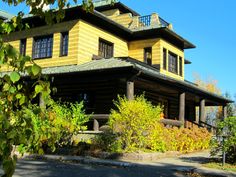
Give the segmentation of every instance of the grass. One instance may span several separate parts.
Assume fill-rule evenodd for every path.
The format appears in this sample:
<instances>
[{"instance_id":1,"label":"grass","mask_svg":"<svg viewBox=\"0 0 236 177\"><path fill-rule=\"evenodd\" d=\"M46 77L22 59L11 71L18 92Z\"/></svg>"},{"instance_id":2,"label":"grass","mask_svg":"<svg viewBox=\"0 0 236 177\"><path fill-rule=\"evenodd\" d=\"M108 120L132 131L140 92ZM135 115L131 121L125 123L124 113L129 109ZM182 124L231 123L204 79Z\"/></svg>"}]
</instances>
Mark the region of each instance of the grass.
<instances>
[{"instance_id":1,"label":"grass","mask_svg":"<svg viewBox=\"0 0 236 177\"><path fill-rule=\"evenodd\" d=\"M210 168L218 169L228 171L236 172L236 164L227 164L227 163L223 166L222 167L222 163L216 162L210 162L203 165L204 166Z\"/></svg>"}]
</instances>

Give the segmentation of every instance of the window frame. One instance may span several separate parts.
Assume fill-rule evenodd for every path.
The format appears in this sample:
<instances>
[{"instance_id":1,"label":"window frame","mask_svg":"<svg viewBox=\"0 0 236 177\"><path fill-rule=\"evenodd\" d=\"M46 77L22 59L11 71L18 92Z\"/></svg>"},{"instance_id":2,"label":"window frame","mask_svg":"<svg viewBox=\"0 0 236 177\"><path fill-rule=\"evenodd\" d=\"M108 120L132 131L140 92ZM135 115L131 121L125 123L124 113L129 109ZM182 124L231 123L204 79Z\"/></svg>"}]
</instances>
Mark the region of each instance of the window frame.
<instances>
[{"instance_id":1,"label":"window frame","mask_svg":"<svg viewBox=\"0 0 236 177\"><path fill-rule=\"evenodd\" d=\"M144 50L144 63L146 63L146 64L151 66L152 64L152 47L145 47ZM147 57L147 53L149 52L151 57L149 58Z\"/></svg>"},{"instance_id":2,"label":"window frame","mask_svg":"<svg viewBox=\"0 0 236 177\"><path fill-rule=\"evenodd\" d=\"M179 57L179 75L182 76L183 76L183 59L180 55Z\"/></svg>"},{"instance_id":3,"label":"window frame","mask_svg":"<svg viewBox=\"0 0 236 177\"><path fill-rule=\"evenodd\" d=\"M165 48L163 48L163 61L162 59L163 63L163 69L166 70L167 70L167 49Z\"/></svg>"},{"instance_id":4,"label":"window frame","mask_svg":"<svg viewBox=\"0 0 236 177\"><path fill-rule=\"evenodd\" d=\"M26 48L27 42L27 38L24 38L20 40L20 45L19 49L20 53L22 56L26 56Z\"/></svg>"},{"instance_id":5,"label":"window frame","mask_svg":"<svg viewBox=\"0 0 236 177\"><path fill-rule=\"evenodd\" d=\"M101 38L99 38L98 49L98 56L102 57L106 59L114 57L114 43L111 42ZM111 49L109 52L109 48L107 47L111 47ZM105 51L102 51L103 50Z\"/></svg>"},{"instance_id":6,"label":"window frame","mask_svg":"<svg viewBox=\"0 0 236 177\"><path fill-rule=\"evenodd\" d=\"M66 32L61 32L60 35L60 57L67 56L68 56L69 44L69 31L64 31ZM65 36L67 36L66 41L64 40L65 38Z\"/></svg>"},{"instance_id":7,"label":"window frame","mask_svg":"<svg viewBox=\"0 0 236 177\"><path fill-rule=\"evenodd\" d=\"M32 53L32 59L39 59L52 58L53 54L53 34L48 34L50 35L37 36L33 38L33 44L32 48L33 46ZM36 55L36 47L38 47L38 52L37 50L38 54L37 55L42 55L43 52L41 51L44 49L45 56L40 56L36 57L35 55ZM39 42L39 44L37 44L38 41L36 40L42 40L40 41ZM44 39L45 40L46 39L46 43L42 43L45 42ZM42 47L42 45L45 45L45 47ZM50 48L48 47L50 44ZM48 54L49 52L49 56Z\"/></svg>"},{"instance_id":8,"label":"window frame","mask_svg":"<svg viewBox=\"0 0 236 177\"><path fill-rule=\"evenodd\" d=\"M175 74L178 74L178 55L170 51L168 53L168 71ZM175 60L176 61L173 60L174 58Z\"/></svg>"}]
</instances>

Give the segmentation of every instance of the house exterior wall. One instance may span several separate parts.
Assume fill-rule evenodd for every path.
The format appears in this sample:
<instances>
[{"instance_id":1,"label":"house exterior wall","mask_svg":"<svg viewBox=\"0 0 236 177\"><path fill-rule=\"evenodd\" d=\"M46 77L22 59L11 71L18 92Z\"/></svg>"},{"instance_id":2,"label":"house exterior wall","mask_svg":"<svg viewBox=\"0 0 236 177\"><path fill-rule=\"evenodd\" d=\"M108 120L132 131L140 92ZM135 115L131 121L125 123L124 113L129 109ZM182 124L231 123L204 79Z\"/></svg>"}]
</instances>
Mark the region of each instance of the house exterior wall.
<instances>
[{"instance_id":1,"label":"house exterior wall","mask_svg":"<svg viewBox=\"0 0 236 177\"><path fill-rule=\"evenodd\" d=\"M176 79L184 80L184 51L179 49L175 46L174 45L169 43L162 39L161 38L159 42L160 44L160 72L164 74L165 75L172 77ZM169 51L177 55L178 57L178 64L177 69L178 67L178 74L173 73L168 71L168 53ZM167 51L167 70L163 69L163 49L164 47ZM182 76L179 75L179 66L180 62L179 61L179 57L182 57Z\"/></svg>"},{"instance_id":2,"label":"house exterior wall","mask_svg":"<svg viewBox=\"0 0 236 177\"><path fill-rule=\"evenodd\" d=\"M162 39L156 38L157 39L153 39L141 40L129 42L129 56L143 62L144 60L144 48L151 47L152 47L152 64L160 67L160 72L165 75L172 77L176 79L184 80L184 52L173 45L169 43ZM168 71L168 53L169 51L177 55L178 57L178 64L177 66L178 70L178 74L173 73ZM164 47L167 51L167 70L163 69L163 49ZM179 74L179 57L182 57L182 69L183 73L181 77Z\"/></svg>"},{"instance_id":3,"label":"house exterior wall","mask_svg":"<svg viewBox=\"0 0 236 177\"><path fill-rule=\"evenodd\" d=\"M78 20L74 20L72 21L59 23L57 24L40 27L30 29L18 32L13 33L7 36L5 36L4 40L9 43L14 47L19 50L20 44L20 39L24 39L25 38L27 39L26 48L26 55L31 56L32 56L33 43L33 39L34 37L47 35L53 34L53 48L52 57L50 58L38 59L33 60L42 67L48 67L66 65L77 64L78 56L79 31L79 25ZM68 55L60 57L60 38L61 32L66 32L64 31L69 31L68 51Z\"/></svg>"},{"instance_id":4,"label":"house exterior wall","mask_svg":"<svg viewBox=\"0 0 236 177\"><path fill-rule=\"evenodd\" d=\"M124 40L114 35L94 26L80 19L79 24L80 29L79 32L79 36L78 51L79 55L77 64L78 63L79 64L90 61L93 55L98 55L99 43L99 38L103 39L110 42L114 44L114 57L123 57L128 56L128 46L127 41Z\"/></svg>"}]
</instances>

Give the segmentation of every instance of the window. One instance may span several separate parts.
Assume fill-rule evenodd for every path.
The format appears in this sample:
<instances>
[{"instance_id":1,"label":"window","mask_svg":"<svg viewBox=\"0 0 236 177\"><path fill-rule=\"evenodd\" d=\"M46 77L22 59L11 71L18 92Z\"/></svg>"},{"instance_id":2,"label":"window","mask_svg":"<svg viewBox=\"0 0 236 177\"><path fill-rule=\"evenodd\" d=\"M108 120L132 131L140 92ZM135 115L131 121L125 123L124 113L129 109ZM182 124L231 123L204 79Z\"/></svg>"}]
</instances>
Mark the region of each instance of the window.
<instances>
[{"instance_id":1,"label":"window","mask_svg":"<svg viewBox=\"0 0 236 177\"><path fill-rule=\"evenodd\" d=\"M148 64L148 65L152 65L152 48L150 47L146 48L144 48L144 62Z\"/></svg>"},{"instance_id":2,"label":"window","mask_svg":"<svg viewBox=\"0 0 236 177\"><path fill-rule=\"evenodd\" d=\"M113 43L107 41L102 39L99 39L99 56L103 57L104 58L109 58L113 57L113 45L114 47Z\"/></svg>"},{"instance_id":3,"label":"window","mask_svg":"<svg viewBox=\"0 0 236 177\"><path fill-rule=\"evenodd\" d=\"M24 56L26 55L26 39L21 39L20 42L20 54Z\"/></svg>"},{"instance_id":4,"label":"window","mask_svg":"<svg viewBox=\"0 0 236 177\"><path fill-rule=\"evenodd\" d=\"M166 69L167 65L167 51L164 47L163 50L163 69L167 70Z\"/></svg>"},{"instance_id":5,"label":"window","mask_svg":"<svg viewBox=\"0 0 236 177\"><path fill-rule=\"evenodd\" d=\"M169 52L168 55L168 68L170 72L177 74L178 72L178 67L177 69L178 64L176 63L178 63L177 59L177 55L171 52Z\"/></svg>"},{"instance_id":6,"label":"window","mask_svg":"<svg viewBox=\"0 0 236 177\"><path fill-rule=\"evenodd\" d=\"M60 56L67 56L68 54L68 42L69 36L68 32L65 32L61 33L61 37L60 41L61 39L60 46Z\"/></svg>"},{"instance_id":7,"label":"window","mask_svg":"<svg viewBox=\"0 0 236 177\"><path fill-rule=\"evenodd\" d=\"M183 62L182 57L179 57L179 75L182 76L183 76L183 71L182 68L183 70L182 66Z\"/></svg>"},{"instance_id":8,"label":"window","mask_svg":"<svg viewBox=\"0 0 236 177\"><path fill-rule=\"evenodd\" d=\"M43 58L47 58L52 57L53 41L53 35L47 35L49 36L36 37L34 38L33 51L33 59Z\"/></svg>"}]
</instances>

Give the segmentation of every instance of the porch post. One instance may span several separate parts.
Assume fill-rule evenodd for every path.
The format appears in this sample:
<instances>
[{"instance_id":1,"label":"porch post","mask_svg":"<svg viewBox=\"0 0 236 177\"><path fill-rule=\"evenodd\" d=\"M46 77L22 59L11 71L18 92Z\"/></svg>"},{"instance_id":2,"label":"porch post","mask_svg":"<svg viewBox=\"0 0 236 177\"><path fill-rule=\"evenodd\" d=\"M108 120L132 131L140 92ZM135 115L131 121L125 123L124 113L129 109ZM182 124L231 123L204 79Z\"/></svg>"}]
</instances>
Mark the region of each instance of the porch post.
<instances>
[{"instance_id":1,"label":"porch post","mask_svg":"<svg viewBox=\"0 0 236 177\"><path fill-rule=\"evenodd\" d=\"M228 115L227 114L227 105L224 105L222 108L222 118L224 121L225 117L226 119Z\"/></svg>"},{"instance_id":2,"label":"porch post","mask_svg":"<svg viewBox=\"0 0 236 177\"><path fill-rule=\"evenodd\" d=\"M183 122L184 124L185 118L185 93L184 92L180 94L179 97L179 121Z\"/></svg>"},{"instance_id":3,"label":"porch post","mask_svg":"<svg viewBox=\"0 0 236 177\"><path fill-rule=\"evenodd\" d=\"M134 82L132 81L127 81L126 86L126 95L128 100L133 100L134 98Z\"/></svg>"},{"instance_id":4,"label":"porch post","mask_svg":"<svg viewBox=\"0 0 236 177\"><path fill-rule=\"evenodd\" d=\"M203 99L200 101L199 114L199 122L201 125L201 122L206 122L205 111L205 99Z\"/></svg>"}]
</instances>

